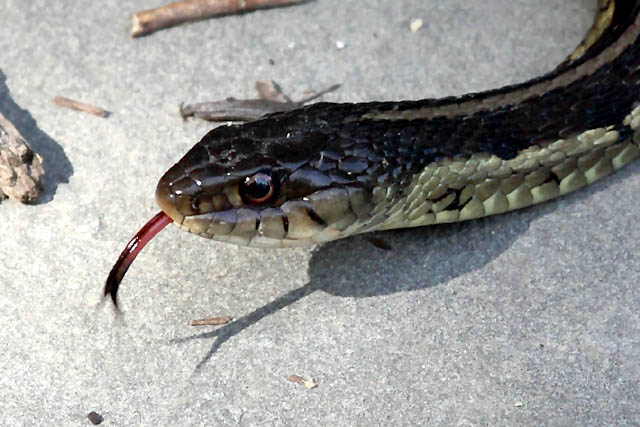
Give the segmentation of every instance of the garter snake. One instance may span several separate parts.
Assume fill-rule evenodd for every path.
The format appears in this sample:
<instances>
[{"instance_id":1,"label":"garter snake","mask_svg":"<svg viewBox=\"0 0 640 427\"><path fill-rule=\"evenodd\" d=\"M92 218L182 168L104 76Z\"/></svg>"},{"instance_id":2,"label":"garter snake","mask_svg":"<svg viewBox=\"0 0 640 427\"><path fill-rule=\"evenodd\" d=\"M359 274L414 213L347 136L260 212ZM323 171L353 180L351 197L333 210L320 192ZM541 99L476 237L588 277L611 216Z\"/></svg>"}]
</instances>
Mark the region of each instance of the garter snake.
<instances>
[{"instance_id":1,"label":"garter snake","mask_svg":"<svg viewBox=\"0 0 640 427\"><path fill-rule=\"evenodd\" d=\"M575 51L553 71L524 83L458 97L395 102L343 103L319 103L291 111L271 114L250 123L214 128L159 180L155 196L163 212L150 223L158 229L172 221L186 231L215 240L257 247L304 246L371 231L462 221L526 207L574 191L603 177L633 160L640 152L640 14L640 0L599 0L599 9L592 28ZM105 292L113 297L129 263L144 244L135 243L136 250L125 250L108 280ZM137 237L154 234L144 230Z\"/></svg>"}]
</instances>

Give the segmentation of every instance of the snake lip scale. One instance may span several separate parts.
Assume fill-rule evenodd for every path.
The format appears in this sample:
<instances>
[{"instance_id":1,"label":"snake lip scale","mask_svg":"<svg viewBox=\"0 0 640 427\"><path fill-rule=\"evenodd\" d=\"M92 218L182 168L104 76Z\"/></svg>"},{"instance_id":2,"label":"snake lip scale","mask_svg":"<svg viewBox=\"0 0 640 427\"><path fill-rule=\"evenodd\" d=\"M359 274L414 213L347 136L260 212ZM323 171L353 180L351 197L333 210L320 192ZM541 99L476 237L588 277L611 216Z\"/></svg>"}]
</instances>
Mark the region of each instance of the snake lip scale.
<instances>
[{"instance_id":1,"label":"snake lip scale","mask_svg":"<svg viewBox=\"0 0 640 427\"><path fill-rule=\"evenodd\" d=\"M634 160L640 153L640 0L600 0L594 24L576 50L553 71L523 83L459 97L393 102L345 103L319 103L289 111L270 114L250 123L214 128L159 180L155 197L162 211L146 224L126 247L110 273L104 292L116 304L118 287L131 262L151 237L172 222L187 231L214 240L255 247L281 247L306 246L371 231L462 221L530 206L582 188Z\"/></svg>"}]
</instances>

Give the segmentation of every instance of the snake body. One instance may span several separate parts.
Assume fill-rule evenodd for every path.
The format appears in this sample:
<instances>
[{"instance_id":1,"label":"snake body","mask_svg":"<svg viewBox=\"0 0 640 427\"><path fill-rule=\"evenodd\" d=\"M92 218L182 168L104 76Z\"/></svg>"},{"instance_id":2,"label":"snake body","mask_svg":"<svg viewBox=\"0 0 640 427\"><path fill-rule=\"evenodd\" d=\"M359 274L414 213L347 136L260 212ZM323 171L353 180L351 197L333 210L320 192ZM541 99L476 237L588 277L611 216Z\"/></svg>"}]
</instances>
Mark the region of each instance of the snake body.
<instances>
[{"instance_id":1,"label":"snake body","mask_svg":"<svg viewBox=\"0 0 640 427\"><path fill-rule=\"evenodd\" d=\"M272 114L245 124L217 127L201 139L157 184L156 198L163 211L181 228L204 237L242 245L262 247L304 246L370 231L461 221L523 208L574 191L601 178L633 160L640 152L640 1L602 0L593 27L575 52L554 71L524 83L460 97L396 102L344 103L320 103L287 112Z\"/></svg>"}]
</instances>

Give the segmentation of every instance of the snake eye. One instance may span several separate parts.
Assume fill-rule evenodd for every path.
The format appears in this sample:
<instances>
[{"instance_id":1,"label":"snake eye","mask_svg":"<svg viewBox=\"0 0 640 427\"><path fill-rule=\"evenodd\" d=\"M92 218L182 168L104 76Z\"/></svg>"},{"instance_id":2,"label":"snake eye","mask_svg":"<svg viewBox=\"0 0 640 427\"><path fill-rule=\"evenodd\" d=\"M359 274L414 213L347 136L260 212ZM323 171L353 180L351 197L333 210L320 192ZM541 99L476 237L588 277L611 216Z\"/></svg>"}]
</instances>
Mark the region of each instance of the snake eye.
<instances>
[{"instance_id":1,"label":"snake eye","mask_svg":"<svg viewBox=\"0 0 640 427\"><path fill-rule=\"evenodd\" d=\"M269 174L261 172L245 179L241 186L241 195L245 200L247 202L251 204L261 204L270 200L275 193L275 190L272 178Z\"/></svg>"}]
</instances>

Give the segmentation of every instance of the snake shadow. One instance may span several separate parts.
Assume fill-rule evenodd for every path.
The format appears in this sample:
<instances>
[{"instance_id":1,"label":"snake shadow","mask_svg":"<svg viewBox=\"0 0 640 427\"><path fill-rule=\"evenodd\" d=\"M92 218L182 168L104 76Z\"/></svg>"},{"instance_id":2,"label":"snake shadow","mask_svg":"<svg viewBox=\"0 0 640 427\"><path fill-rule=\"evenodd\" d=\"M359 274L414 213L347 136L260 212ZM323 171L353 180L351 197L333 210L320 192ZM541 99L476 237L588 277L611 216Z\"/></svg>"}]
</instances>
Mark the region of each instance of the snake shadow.
<instances>
[{"instance_id":1,"label":"snake shadow","mask_svg":"<svg viewBox=\"0 0 640 427\"><path fill-rule=\"evenodd\" d=\"M198 364L196 370L205 365L225 342L269 315L297 302L316 291L322 291L338 297L362 298L430 288L485 266L509 248L517 238L528 230L532 222L553 212L562 204L576 203L640 171L640 161L585 189L549 202L522 210L466 222L371 233L376 239L381 239L391 246L391 250L383 250L373 245L366 234L320 245L312 254L308 268L310 280L307 284L285 294L244 316L215 330L172 340L173 343L184 343L196 339L214 339L208 352Z\"/></svg>"},{"instance_id":2,"label":"snake shadow","mask_svg":"<svg viewBox=\"0 0 640 427\"><path fill-rule=\"evenodd\" d=\"M6 75L0 70L0 111L8 120L12 122L34 151L42 157L42 165L45 172L41 180L43 191L34 204L42 204L52 200L60 183L68 183L70 177L73 173L73 167L59 144L39 128L36 121L27 110L22 109L11 97L6 82Z\"/></svg>"},{"instance_id":3,"label":"snake shadow","mask_svg":"<svg viewBox=\"0 0 640 427\"><path fill-rule=\"evenodd\" d=\"M382 239L391 249L384 250L371 243L368 235L357 236L320 245L312 254L308 267L310 281L302 287L294 289L231 323L212 331L173 340L174 343L182 343L196 339L215 338L205 357L198 364L196 369L201 368L218 350L228 340L265 317L295 303L316 291L322 291L335 296L353 298L364 298L429 288L446 283L452 279L484 266L505 250L523 233L529 228L529 223L545 213L530 210L525 213L511 213L503 216L458 223L372 233L373 238Z\"/></svg>"}]
</instances>

